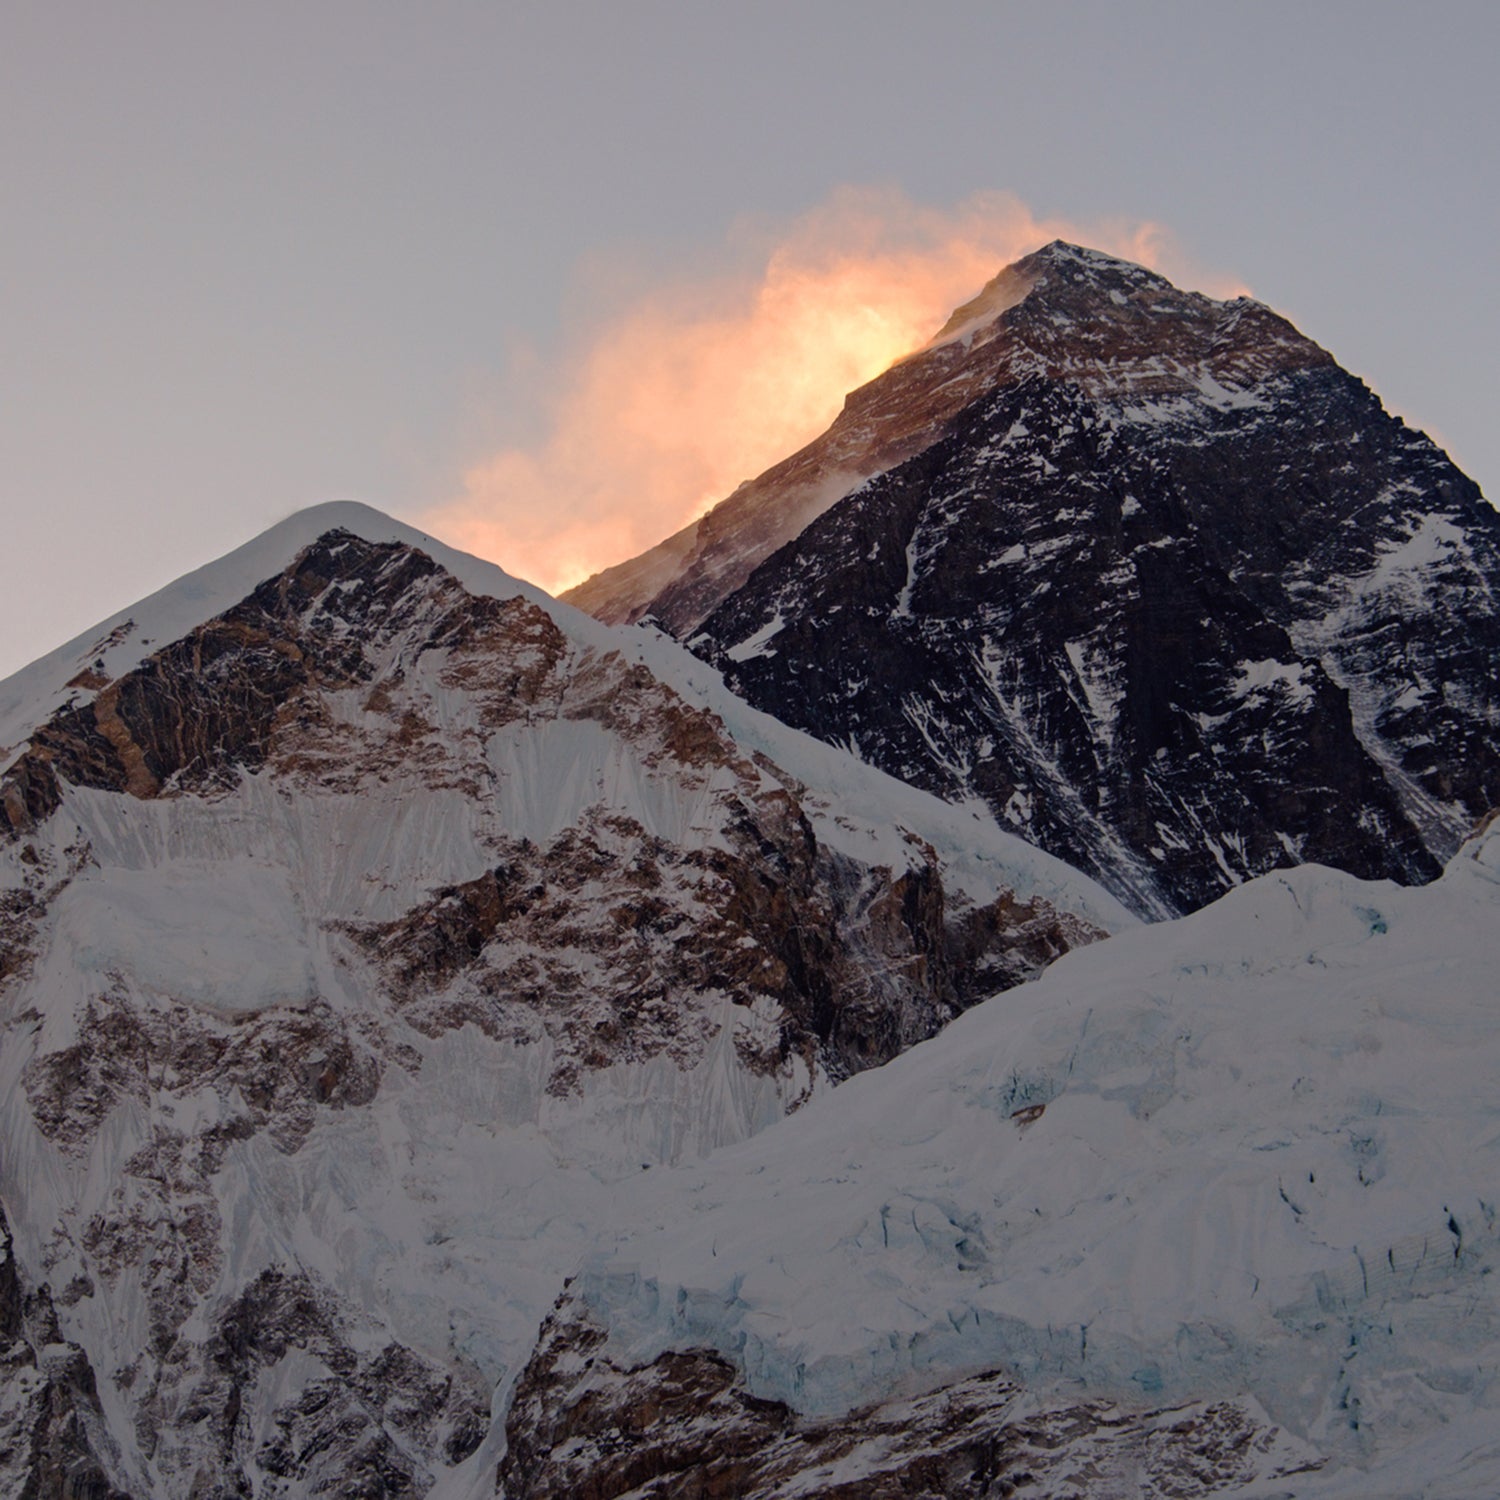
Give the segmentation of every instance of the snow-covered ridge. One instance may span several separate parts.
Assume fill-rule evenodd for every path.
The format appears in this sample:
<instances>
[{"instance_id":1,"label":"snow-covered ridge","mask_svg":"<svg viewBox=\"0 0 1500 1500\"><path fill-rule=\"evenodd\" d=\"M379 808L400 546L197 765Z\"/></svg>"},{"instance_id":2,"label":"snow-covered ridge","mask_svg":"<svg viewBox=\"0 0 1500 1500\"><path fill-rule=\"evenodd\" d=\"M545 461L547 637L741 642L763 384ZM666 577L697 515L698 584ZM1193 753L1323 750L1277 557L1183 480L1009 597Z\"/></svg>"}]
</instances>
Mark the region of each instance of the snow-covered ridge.
<instances>
[{"instance_id":1,"label":"snow-covered ridge","mask_svg":"<svg viewBox=\"0 0 1500 1500\"><path fill-rule=\"evenodd\" d=\"M892 1056L998 985L1020 981L1064 948L1132 922L1101 890L967 810L938 803L738 703L717 675L664 636L611 629L363 507L333 506L295 517L226 560L153 597L4 685L19 744L0 780L0 1185L27 1294L56 1296L57 1338L99 1389L101 1439L88 1450L129 1493L186 1497L206 1472L249 1488L310 1492L365 1464L419 1493L483 1458L489 1401L517 1371L565 1274L628 1205L643 1173L752 1135L848 1074Z\"/></svg>"},{"instance_id":2,"label":"snow-covered ridge","mask_svg":"<svg viewBox=\"0 0 1500 1500\"><path fill-rule=\"evenodd\" d=\"M722 719L731 737L748 751L762 752L813 790L826 838L862 858L877 856L902 867L910 855L905 842L881 841L871 825L898 822L954 863L956 878L976 890L1004 873L1007 884L1067 903L1088 921L1112 931L1135 920L1113 896L1066 864L1002 829L982 807L954 808L748 706L724 685L721 674L661 632L613 628L477 557L452 549L429 535L357 502L334 502L300 511L239 548L116 614L0 683L0 775L20 754L31 731L64 703L86 702L94 690L78 674L97 670L97 681L117 680L157 649L239 602L259 584L280 572L301 550L332 530L345 530L372 542L393 542L419 548L477 597L522 599L543 609L577 646L641 664L668 687Z\"/></svg>"},{"instance_id":3,"label":"snow-covered ridge","mask_svg":"<svg viewBox=\"0 0 1500 1500\"><path fill-rule=\"evenodd\" d=\"M12 754L30 731L70 695L89 690L69 688L69 679L97 667L99 676L111 680L134 668L154 649L175 640L242 600L261 582L278 574L297 553L329 531L343 529L372 541L395 541L428 551L475 592L498 598L523 597L532 602L551 602L541 590L506 575L499 568L445 547L431 536L355 501L331 502L301 510L218 559L187 574L52 651L0 682L0 746ZM578 625L587 632L591 623L580 617Z\"/></svg>"},{"instance_id":4,"label":"snow-covered ridge","mask_svg":"<svg viewBox=\"0 0 1500 1500\"><path fill-rule=\"evenodd\" d=\"M993 324L999 317L1023 300L1035 284L1036 275L1023 272L1013 265L1004 269L983 288L978 295L954 310L945 324L925 346L924 350L935 349L948 344L961 343L968 347L977 333Z\"/></svg>"},{"instance_id":5,"label":"snow-covered ridge","mask_svg":"<svg viewBox=\"0 0 1500 1500\"><path fill-rule=\"evenodd\" d=\"M1323 1478L1298 1483L1296 1495L1386 1494L1380 1476L1422 1469L1441 1495L1492 1493L1500 1477L1494 1446L1477 1440L1500 1410L1500 1300L1492 1274L1500 1262L1500 1157L1492 1097L1500 1063L1493 976L1500 957L1500 826L1468 842L1436 883L1413 891L1312 866L1259 878L1194 915L1063 957L1040 982L977 1007L943 1034L742 1146L650 1185L636 1221L574 1286L606 1328L615 1365L638 1368L668 1349L714 1348L735 1365L750 1392L822 1419L996 1367L1023 1378L1037 1403L1061 1393L1138 1405L1247 1395L1328 1461Z\"/></svg>"}]
</instances>

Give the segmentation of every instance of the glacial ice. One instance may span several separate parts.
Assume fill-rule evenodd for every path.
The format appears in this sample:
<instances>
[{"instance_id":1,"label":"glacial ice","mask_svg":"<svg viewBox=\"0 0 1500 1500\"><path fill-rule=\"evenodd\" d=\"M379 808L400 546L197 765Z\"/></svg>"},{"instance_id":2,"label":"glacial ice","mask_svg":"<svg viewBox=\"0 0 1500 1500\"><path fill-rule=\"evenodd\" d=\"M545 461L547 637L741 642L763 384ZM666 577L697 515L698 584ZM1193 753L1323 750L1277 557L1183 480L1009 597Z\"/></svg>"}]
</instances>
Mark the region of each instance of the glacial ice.
<instances>
[{"instance_id":1,"label":"glacial ice","mask_svg":"<svg viewBox=\"0 0 1500 1500\"><path fill-rule=\"evenodd\" d=\"M1500 1307L1490 1275L1500 1260L1500 1139L1493 1105L1500 1041L1495 1023L1500 827L1466 845L1437 883L1414 891L1309 866L1253 880L1197 914L1066 955L1036 983L994 998L877 1073L860 1077L752 1140L648 1184L632 1227L591 1258L578 1284L631 1362L670 1348L712 1346L739 1363L754 1392L824 1415L997 1366L1022 1374L1033 1387L1139 1403L1249 1393L1282 1425L1333 1457L1326 1494L1345 1493L1342 1464L1366 1470L1496 1418Z\"/></svg>"}]
</instances>

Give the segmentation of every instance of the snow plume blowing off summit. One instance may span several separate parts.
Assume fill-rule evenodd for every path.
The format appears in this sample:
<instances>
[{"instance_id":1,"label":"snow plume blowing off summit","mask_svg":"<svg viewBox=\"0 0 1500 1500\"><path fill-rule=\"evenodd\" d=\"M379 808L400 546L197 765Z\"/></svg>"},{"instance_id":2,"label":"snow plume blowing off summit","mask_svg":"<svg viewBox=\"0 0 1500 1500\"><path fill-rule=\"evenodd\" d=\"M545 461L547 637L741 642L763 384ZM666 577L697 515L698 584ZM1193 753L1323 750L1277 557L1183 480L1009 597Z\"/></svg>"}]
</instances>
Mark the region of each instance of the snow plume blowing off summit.
<instances>
[{"instance_id":1,"label":"snow plume blowing off summit","mask_svg":"<svg viewBox=\"0 0 1500 1500\"><path fill-rule=\"evenodd\" d=\"M845 188L782 230L737 225L727 248L738 269L634 291L552 371L545 432L534 445L507 447L467 469L460 494L421 517L430 529L555 593L662 540L750 478L812 439L836 416L845 395L921 345L1002 266L1055 237L1089 243L1232 296L1245 288L1187 268L1167 229L1145 221L1111 220L1081 225L1037 214L1009 193L980 192L948 211L916 205L898 191Z\"/></svg>"}]
</instances>

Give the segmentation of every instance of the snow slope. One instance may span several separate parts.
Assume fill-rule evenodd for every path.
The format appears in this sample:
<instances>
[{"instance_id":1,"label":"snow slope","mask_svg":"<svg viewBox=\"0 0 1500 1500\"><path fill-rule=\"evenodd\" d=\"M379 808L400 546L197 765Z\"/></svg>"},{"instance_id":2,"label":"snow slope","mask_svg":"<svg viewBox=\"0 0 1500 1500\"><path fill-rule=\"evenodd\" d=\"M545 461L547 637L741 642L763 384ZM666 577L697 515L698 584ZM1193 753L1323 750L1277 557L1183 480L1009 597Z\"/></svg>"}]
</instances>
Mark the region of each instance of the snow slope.
<instances>
[{"instance_id":1,"label":"snow slope","mask_svg":"<svg viewBox=\"0 0 1500 1500\"><path fill-rule=\"evenodd\" d=\"M1325 1459L1321 1473L1253 1492L1321 1496L1475 1496L1500 1490L1500 1302L1492 1273L1500 1262L1497 973L1500 957L1500 824L1468 842L1432 886L1411 890L1310 866L1258 878L1194 915L1063 956L1039 981L973 1009L942 1034L745 1144L651 1184L631 1224L574 1285L624 1369L674 1349L712 1348L734 1363L750 1392L821 1419L997 1368L1024 1382L1030 1399L1107 1398L1132 1406L1246 1396Z\"/></svg>"},{"instance_id":2,"label":"snow slope","mask_svg":"<svg viewBox=\"0 0 1500 1500\"><path fill-rule=\"evenodd\" d=\"M1252 1440L1267 1459L1238 1493L1332 1497L1496 1492L1496 1236L1500 825L1471 840L1432 885L1411 890L1310 865L1257 878L1184 920L1143 928L1090 881L1000 830L981 807L944 804L744 706L708 667L656 632L612 630L364 508L337 505L300 516L0 685L12 770L35 731L275 576L327 532L421 547L478 599L523 602L485 615L419 569L392 617L354 604L406 559L374 553L293 622L335 664L344 629L373 660L374 684L327 676L276 722L282 748L252 769L139 795L68 785L55 812L0 844L0 1184L21 1284L54 1311L31 1322L12 1411L35 1411L46 1368L82 1368L95 1462L132 1495L300 1494L383 1485L451 1500L493 1493L510 1397L563 1286L601 1329L624 1412L657 1400L641 1368L677 1351L722 1356L747 1391L835 1434L880 1402L888 1451L911 1406L911 1443L963 1380L980 1429L1047 1412L1084 1469L1122 1433L1215 1426L1225 1451ZM762 940L743 910L707 959L723 977L674 996L649 964L619 1013L607 1005L637 949L677 963L714 919L782 879L802 848L817 848L868 942L921 900L925 871L977 904L1014 889L1117 933L969 1011L931 1040L831 1091L777 1041L786 1018L733 967ZM765 858L716 888L697 875L759 848ZM862 1460L829 1441L819 1452L856 1488ZM1078 1402L1118 1404L1084 1434L1069 1425ZM567 1367L573 1395L605 1376ZM809 914L771 906L772 927ZM817 1492L808 1474L776 1493Z\"/></svg>"}]
</instances>

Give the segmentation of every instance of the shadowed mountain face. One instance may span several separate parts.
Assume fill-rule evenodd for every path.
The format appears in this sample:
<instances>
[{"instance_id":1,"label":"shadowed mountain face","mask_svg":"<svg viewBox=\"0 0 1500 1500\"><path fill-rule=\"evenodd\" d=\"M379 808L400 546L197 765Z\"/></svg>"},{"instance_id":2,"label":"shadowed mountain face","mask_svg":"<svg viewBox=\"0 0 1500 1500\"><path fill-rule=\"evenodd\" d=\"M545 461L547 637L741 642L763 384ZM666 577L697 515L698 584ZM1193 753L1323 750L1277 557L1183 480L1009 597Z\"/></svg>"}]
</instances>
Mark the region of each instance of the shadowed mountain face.
<instances>
[{"instance_id":1,"label":"shadowed mountain face","mask_svg":"<svg viewBox=\"0 0 1500 1500\"><path fill-rule=\"evenodd\" d=\"M926 349L856 394L830 434L705 517L702 535L739 535L742 559L778 529L760 525L753 504L775 517L791 471L837 441L847 470L874 474L761 557L738 584L696 552L644 608L717 666L749 701L942 796L982 799L1005 825L1088 870L1147 915L1194 909L1250 875L1308 860L1409 882L1430 878L1500 791L1500 517L1437 447L1384 412L1376 396L1280 317L1248 299L1219 304L1100 254L1056 243L1008 269ZM931 416L920 451L886 462L913 434L888 438L877 415L864 426L864 463L852 459L851 411L882 411L903 397Z\"/></svg>"}]
</instances>

